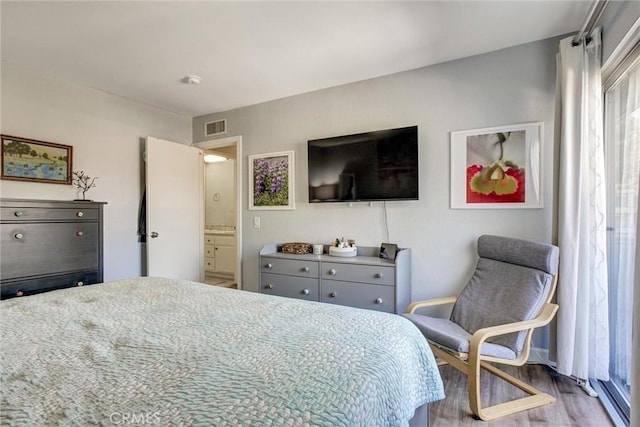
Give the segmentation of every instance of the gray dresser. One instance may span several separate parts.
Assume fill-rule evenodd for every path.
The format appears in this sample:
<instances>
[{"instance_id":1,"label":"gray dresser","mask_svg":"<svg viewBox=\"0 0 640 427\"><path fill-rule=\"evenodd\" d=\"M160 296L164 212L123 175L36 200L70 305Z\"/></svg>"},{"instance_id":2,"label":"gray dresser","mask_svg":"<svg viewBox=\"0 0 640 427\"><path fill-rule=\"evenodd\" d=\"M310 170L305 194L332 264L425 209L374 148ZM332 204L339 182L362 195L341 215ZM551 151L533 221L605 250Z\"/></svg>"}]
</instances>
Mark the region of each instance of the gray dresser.
<instances>
[{"instance_id":1,"label":"gray dresser","mask_svg":"<svg viewBox=\"0 0 640 427\"><path fill-rule=\"evenodd\" d=\"M3 299L61 288L99 283L103 281L103 202L88 202L9 199L0 199L0 229L1 233L0 246L0 292Z\"/></svg>"},{"instance_id":2,"label":"gray dresser","mask_svg":"<svg viewBox=\"0 0 640 427\"><path fill-rule=\"evenodd\" d=\"M324 302L392 313L403 313L410 301L411 296L410 277L410 249L401 250L394 261L378 258L379 247L358 247L358 256L350 258L308 254L300 255L282 253L282 245L270 244L264 246L260 252L260 293Z\"/></svg>"}]
</instances>

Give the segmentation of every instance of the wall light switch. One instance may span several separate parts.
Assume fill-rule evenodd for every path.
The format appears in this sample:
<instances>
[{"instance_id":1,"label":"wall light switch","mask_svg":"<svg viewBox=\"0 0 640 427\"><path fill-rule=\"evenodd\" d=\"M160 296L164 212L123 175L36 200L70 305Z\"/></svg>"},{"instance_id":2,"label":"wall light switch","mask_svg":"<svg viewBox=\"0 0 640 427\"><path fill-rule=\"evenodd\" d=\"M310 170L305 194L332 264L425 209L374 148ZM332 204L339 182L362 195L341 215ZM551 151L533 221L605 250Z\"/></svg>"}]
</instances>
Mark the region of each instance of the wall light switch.
<instances>
[{"instance_id":1,"label":"wall light switch","mask_svg":"<svg viewBox=\"0 0 640 427\"><path fill-rule=\"evenodd\" d=\"M253 227L256 228L260 228L261 224L261 220L260 217L254 217L253 220Z\"/></svg>"}]
</instances>

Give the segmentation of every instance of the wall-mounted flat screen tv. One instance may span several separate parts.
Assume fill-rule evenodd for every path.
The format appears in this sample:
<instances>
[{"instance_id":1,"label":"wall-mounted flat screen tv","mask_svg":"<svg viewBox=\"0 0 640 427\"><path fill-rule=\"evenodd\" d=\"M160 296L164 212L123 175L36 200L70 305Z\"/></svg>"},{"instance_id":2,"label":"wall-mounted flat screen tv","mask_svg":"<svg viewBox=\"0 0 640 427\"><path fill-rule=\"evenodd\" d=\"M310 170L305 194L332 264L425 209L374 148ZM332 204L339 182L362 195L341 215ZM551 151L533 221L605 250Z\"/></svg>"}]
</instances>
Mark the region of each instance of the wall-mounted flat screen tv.
<instances>
[{"instance_id":1,"label":"wall-mounted flat screen tv","mask_svg":"<svg viewBox=\"0 0 640 427\"><path fill-rule=\"evenodd\" d=\"M308 179L310 203L330 202L409 200L419 200L418 185L419 181L418 166L418 126L375 131L350 135L308 140Z\"/></svg>"}]
</instances>

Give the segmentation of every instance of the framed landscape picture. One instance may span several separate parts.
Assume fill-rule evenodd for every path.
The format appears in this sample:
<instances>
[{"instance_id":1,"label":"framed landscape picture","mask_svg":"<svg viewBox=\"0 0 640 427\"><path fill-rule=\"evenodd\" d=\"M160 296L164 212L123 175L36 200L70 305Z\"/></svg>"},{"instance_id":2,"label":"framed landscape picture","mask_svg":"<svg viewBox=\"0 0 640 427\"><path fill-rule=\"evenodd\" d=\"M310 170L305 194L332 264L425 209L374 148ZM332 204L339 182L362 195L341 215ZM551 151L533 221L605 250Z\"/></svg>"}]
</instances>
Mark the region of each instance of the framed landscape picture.
<instances>
[{"instance_id":1,"label":"framed landscape picture","mask_svg":"<svg viewBox=\"0 0 640 427\"><path fill-rule=\"evenodd\" d=\"M14 180L61 184L71 184L72 178L72 146L28 139L6 135L1 135L1 178L5 180Z\"/></svg>"},{"instance_id":2,"label":"framed landscape picture","mask_svg":"<svg viewBox=\"0 0 640 427\"><path fill-rule=\"evenodd\" d=\"M455 132L451 132L451 209L499 209L542 208L541 185L541 146L542 122L520 124Z\"/></svg>"},{"instance_id":3,"label":"framed landscape picture","mask_svg":"<svg viewBox=\"0 0 640 427\"><path fill-rule=\"evenodd\" d=\"M293 184L294 166L294 151L275 152L274 153L253 155L248 155L249 167L249 210L291 210L295 208L294 203L294 188Z\"/></svg>"}]
</instances>

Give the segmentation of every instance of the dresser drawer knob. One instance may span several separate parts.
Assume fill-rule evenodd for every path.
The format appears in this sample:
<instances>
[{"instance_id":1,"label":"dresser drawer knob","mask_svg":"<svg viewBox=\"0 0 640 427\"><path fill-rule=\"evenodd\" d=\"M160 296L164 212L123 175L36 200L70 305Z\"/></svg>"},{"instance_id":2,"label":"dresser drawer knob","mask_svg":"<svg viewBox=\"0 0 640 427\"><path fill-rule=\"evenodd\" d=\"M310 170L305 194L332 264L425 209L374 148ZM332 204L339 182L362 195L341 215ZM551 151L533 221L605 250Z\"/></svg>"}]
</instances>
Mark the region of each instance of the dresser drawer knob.
<instances>
[{"instance_id":1,"label":"dresser drawer knob","mask_svg":"<svg viewBox=\"0 0 640 427\"><path fill-rule=\"evenodd\" d=\"M310 293L309 289L303 289L302 294L307 295L311 294Z\"/></svg>"},{"instance_id":2,"label":"dresser drawer knob","mask_svg":"<svg viewBox=\"0 0 640 427\"><path fill-rule=\"evenodd\" d=\"M20 217L24 215L24 212L22 211L15 211L14 214L16 217Z\"/></svg>"},{"instance_id":3,"label":"dresser drawer knob","mask_svg":"<svg viewBox=\"0 0 640 427\"><path fill-rule=\"evenodd\" d=\"M266 289L272 289L273 287L273 285L271 284L267 284L263 287Z\"/></svg>"},{"instance_id":4,"label":"dresser drawer knob","mask_svg":"<svg viewBox=\"0 0 640 427\"><path fill-rule=\"evenodd\" d=\"M335 269L331 269L330 271L329 269L329 275L336 275L337 273Z\"/></svg>"},{"instance_id":5,"label":"dresser drawer knob","mask_svg":"<svg viewBox=\"0 0 640 427\"><path fill-rule=\"evenodd\" d=\"M78 237L82 237L84 234L84 232L82 231L77 231L76 234Z\"/></svg>"},{"instance_id":6,"label":"dresser drawer knob","mask_svg":"<svg viewBox=\"0 0 640 427\"><path fill-rule=\"evenodd\" d=\"M78 211L77 213L76 211L76 216L80 218L81 218L85 215L84 214L82 211Z\"/></svg>"},{"instance_id":7,"label":"dresser drawer knob","mask_svg":"<svg viewBox=\"0 0 640 427\"><path fill-rule=\"evenodd\" d=\"M383 299L382 298L378 298L375 300L375 304L381 304L383 303Z\"/></svg>"},{"instance_id":8,"label":"dresser drawer knob","mask_svg":"<svg viewBox=\"0 0 640 427\"><path fill-rule=\"evenodd\" d=\"M334 292L330 292L332 293L329 293L329 297L334 298L338 295Z\"/></svg>"},{"instance_id":9,"label":"dresser drawer knob","mask_svg":"<svg viewBox=\"0 0 640 427\"><path fill-rule=\"evenodd\" d=\"M23 239L24 235L21 233L16 233L14 236L15 239L19 240Z\"/></svg>"},{"instance_id":10,"label":"dresser drawer knob","mask_svg":"<svg viewBox=\"0 0 640 427\"><path fill-rule=\"evenodd\" d=\"M378 279L382 278L382 274L381 273L377 273L373 276Z\"/></svg>"},{"instance_id":11,"label":"dresser drawer knob","mask_svg":"<svg viewBox=\"0 0 640 427\"><path fill-rule=\"evenodd\" d=\"M268 269L272 269L273 267L274 266L270 263L268 263L264 266Z\"/></svg>"},{"instance_id":12,"label":"dresser drawer knob","mask_svg":"<svg viewBox=\"0 0 640 427\"><path fill-rule=\"evenodd\" d=\"M302 271L305 272L309 272L309 267L306 267L302 268Z\"/></svg>"},{"instance_id":13,"label":"dresser drawer knob","mask_svg":"<svg viewBox=\"0 0 640 427\"><path fill-rule=\"evenodd\" d=\"M83 281L78 281L76 284L76 286L82 286L84 285Z\"/></svg>"}]
</instances>

